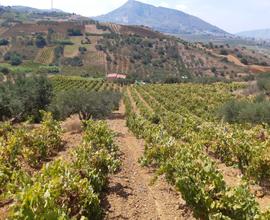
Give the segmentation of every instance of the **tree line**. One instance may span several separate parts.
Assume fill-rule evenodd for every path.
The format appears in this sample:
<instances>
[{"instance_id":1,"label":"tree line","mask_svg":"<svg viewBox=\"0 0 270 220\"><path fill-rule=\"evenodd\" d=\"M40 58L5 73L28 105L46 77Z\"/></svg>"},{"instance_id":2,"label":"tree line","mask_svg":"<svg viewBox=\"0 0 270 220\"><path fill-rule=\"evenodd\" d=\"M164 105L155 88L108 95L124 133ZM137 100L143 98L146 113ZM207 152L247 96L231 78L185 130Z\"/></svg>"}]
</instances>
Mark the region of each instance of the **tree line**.
<instances>
[{"instance_id":1,"label":"tree line","mask_svg":"<svg viewBox=\"0 0 270 220\"><path fill-rule=\"evenodd\" d=\"M74 114L78 114L81 120L89 120L90 118L99 119L106 117L111 114L113 110L117 109L121 96L119 92L109 91L95 92L97 91L88 91L83 88L64 91L58 93L54 93L52 84L49 78L44 74L36 74L24 75L20 74L8 79L0 83L0 121L11 121L15 123L30 120L34 122L39 122L41 119L41 115L40 111L43 110L52 112L55 119L64 119Z\"/></svg>"}]
</instances>

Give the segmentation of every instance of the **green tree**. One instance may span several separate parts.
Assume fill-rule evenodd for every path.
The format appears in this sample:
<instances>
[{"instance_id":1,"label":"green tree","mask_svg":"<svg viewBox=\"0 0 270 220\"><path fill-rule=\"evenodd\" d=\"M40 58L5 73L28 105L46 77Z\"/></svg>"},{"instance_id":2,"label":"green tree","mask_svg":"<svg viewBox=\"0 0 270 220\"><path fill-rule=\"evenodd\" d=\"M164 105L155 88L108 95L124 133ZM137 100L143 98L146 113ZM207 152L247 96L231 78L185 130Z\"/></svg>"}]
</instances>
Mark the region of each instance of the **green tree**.
<instances>
[{"instance_id":1,"label":"green tree","mask_svg":"<svg viewBox=\"0 0 270 220\"><path fill-rule=\"evenodd\" d=\"M21 56L19 54L13 53L10 57L10 64L14 66L20 65L22 62Z\"/></svg>"},{"instance_id":2,"label":"green tree","mask_svg":"<svg viewBox=\"0 0 270 220\"><path fill-rule=\"evenodd\" d=\"M42 48L46 46L47 44L46 40L40 33L36 38L35 43L38 48Z\"/></svg>"},{"instance_id":3,"label":"green tree","mask_svg":"<svg viewBox=\"0 0 270 220\"><path fill-rule=\"evenodd\" d=\"M86 47L79 47L79 52L82 54L86 54L84 53L88 50L87 49Z\"/></svg>"},{"instance_id":4,"label":"green tree","mask_svg":"<svg viewBox=\"0 0 270 220\"><path fill-rule=\"evenodd\" d=\"M71 89L73 90L64 91L58 94L54 99L49 109L55 114L53 115L57 118L64 119L69 116L73 114L78 114L81 120L89 120L92 116L92 118L97 119L103 118L107 116L118 106L120 99L120 94L115 92L108 91L98 92L92 92L85 89Z\"/></svg>"},{"instance_id":5,"label":"green tree","mask_svg":"<svg viewBox=\"0 0 270 220\"><path fill-rule=\"evenodd\" d=\"M228 51L225 49L221 49L220 52L221 55L228 55Z\"/></svg>"},{"instance_id":6,"label":"green tree","mask_svg":"<svg viewBox=\"0 0 270 220\"><path fill-rule=\"evenodd\" d=\"M241 64L242 63L246 65L248 65L248 60L246 58L242 58L241 60Z\"/></svg>"},{"instance_id":7,"label":"green tree","mask_svg":"<svg viewBox=\"0 0 270 220\"><path fill-rule=\"evenodd\" d=\"M0 39L0 46L5 46L9 44L9 41L6 39Z\"/></svg>"},{"instance_id":8,"label":"green tree","mask_svg":"<svg viewBox=\"0 0 270 220\"><path fill-rule=\"evenodd\" d=\"M212 67L211 70L213 73L216 73L217 71L216 67Z\"/></svg>"},{"instance_id":9,"label":"green tree","mask_svg":"<svg viewBox=\"0 0 270 220\"><path fill-rule=\"evenodd\" d=\"M70 28L72 29L68 29L68 31L67 31L69 36L82 36L82 33L80 29L76 29Z\"/></svg>"},{"instance_id":10,"label":"green tree","mask_svg":"<svg viewBox=\"0 0 270 220\"><path fill-rule=\"evenodd\" d=\"M52 96L52 86L49 80L46 75L24 76L20 75L15 78L0 84L0 120L6 120L12 118L16 121L20 121L24 120L29 116L33 116L35 121L39 121L41 117L39 110L45 110L49 104L51 100Z\"/></svg>"}]
</instances>

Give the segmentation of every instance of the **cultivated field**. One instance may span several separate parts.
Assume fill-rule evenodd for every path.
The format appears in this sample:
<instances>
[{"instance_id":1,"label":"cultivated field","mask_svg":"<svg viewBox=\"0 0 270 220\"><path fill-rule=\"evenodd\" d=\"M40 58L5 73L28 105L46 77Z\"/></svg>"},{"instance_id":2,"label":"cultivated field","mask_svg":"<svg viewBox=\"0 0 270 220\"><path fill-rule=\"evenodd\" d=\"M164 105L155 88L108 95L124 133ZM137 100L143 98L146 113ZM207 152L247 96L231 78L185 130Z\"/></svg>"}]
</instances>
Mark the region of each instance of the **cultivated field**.
<instances>
[{"instance_id":1,"label":"cultivated field","mask_svg":"<svg viewBox=\"0 0 270 220\"><path fill-rule=\"evenodd\" d=\"M12 7L1 7L0 32L0 220L98 220L102 219L161 220L270 220L270 66L269 55L264 51L248 46L223 43L192 43L173 36L163 34L144 26L137 26L101 23L79 15L59 12L14 12ZM126 78L121 80L117 74L125 74Z\"/></svg>"},{"instance_id":2,"label":"cultivated field","mask_svg":"<svg viewBox=\"0 0 270 220\"><path fill-rule=\"evenodd\" d=\"M37 55L35 59L35 62L38 63L43 64L47 64L47 65L52 63L54 59L54 47L47 47L40 49L40 50Z\"/></svg>"},{"instance_id":3,"label":"cultivated field","mask_svg":"<svg viewBox=\"0 0 270 220\"><path fill-rule=\"evenodd\" d=\"M93 91L114 90L118 90L118 88L116 84L106 82L103 80L86 79L79 77L59 77L55 76L57 77L52 77L51 79L54 89L55 92L66 91L66 90L77 89L85 89L89 91Z\"/></svg>"},{"instance_id":4,"label":"cultivated field","mask_svg":"<svg viewBox=\"0 0 270 220\"><path fill-rule=\"evenodd\" d=\"M131 87L127 89L125 101L127 110L127 123L130 129L139 137L144 138L146 142L144 156L140 159L143 165L156 167L160 174L164 174L168 182L174 185L181 193L182 197L193 210L195 214L206 219L210 216L218 216L233 219L254 219L268 210L270 198L266 192L268 185L270 165L268 167L269 129L267 125L234 124L222 123L216 117L214 112L224 103L234 97L233 92L244 86L237 84L228 84L200 85L187 84L185 85L152 85ZM264 218L268 219L267 213Z\"/></svg>"}]
</instances>

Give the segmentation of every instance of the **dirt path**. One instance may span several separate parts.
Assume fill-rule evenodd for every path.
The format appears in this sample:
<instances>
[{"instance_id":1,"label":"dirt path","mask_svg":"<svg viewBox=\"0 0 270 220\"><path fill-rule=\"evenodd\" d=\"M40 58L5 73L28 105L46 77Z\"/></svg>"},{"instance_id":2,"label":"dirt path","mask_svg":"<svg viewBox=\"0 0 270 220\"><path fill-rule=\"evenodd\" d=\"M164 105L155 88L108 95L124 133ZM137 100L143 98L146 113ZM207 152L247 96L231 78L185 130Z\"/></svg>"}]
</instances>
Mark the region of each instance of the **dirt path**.
<instances>
[{"instance_id":1,"label":"dirt path","mask_svg":"<svg viewBox=\"0 0 270 220\"><path fill-rule=\"evenodd\" d=\"M149 185L154 176L154 174L147 169L140 166L138 159L142 156L144 148L144 144L143 140L139 140L132 134L128 130L124 116L124 106L122 102L119 111L114 114L112 118L107 121L111 129L115 131L117 135L117 142L121 151L122 167L120 172L110 177L109 181L109 185L106 196L103 200L104 208L107 210L105 219L145 219L143 220L154 219L170 220L177 219L193 219L191 212L185 205L185 203L177 192L162 179L158 180L154 185Z\"/></svg>"}]
</instances>

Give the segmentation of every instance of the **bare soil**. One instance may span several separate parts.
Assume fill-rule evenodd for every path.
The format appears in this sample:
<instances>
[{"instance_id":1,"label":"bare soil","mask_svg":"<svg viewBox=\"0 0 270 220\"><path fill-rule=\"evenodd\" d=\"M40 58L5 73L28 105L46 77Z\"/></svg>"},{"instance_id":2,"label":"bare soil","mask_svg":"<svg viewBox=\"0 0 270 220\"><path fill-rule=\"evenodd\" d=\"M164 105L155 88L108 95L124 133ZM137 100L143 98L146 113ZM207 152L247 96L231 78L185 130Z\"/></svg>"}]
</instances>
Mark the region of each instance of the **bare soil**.
<instances>
[{"instance_id":1,"label":"bare soil","mask_svg":"<svg viewBox=\"0 0 270 220\"><path fill-rule=\"evenodd\" d=\"M217 160L212 158L212 159L216 161L216 164L218 169L221 173L223 176L224 180L229 187L236 187L240 185L241 185L243 175L242 175L240 170L239 169L228 166L227 166L223 163ZM256 184L252 184L250 183L249 185L250 191L255 197L256 202L258 203L261 211L264 212L268 210L269 209L270 199L270 194L269 187L263 187Z\"/></svg>"},{"instance_id":2,"label":"bare soil","mask_svg":"<svg viewBox=\"0 0 270 220\"><path fill-rule=\"evenodd\" d=\"M143 168L138 162L139 158L143 155L144 147L144 141L138 139L128 130L124 116L124 105L122 103L118 112L115 112L113 116L107 121L111 129L115 131L117 135L116 140L121 152L122 165L120 171L116 174L109 177L109 185L106 194L102 200L103 207L106 211L105 219L160 219L164 220L181 219L193 219L191 210L186 206L185 202L177 192L160 177L155 184L150 184L154 177L154 173L147 168Z\"/></svg>"}]
</instances>

